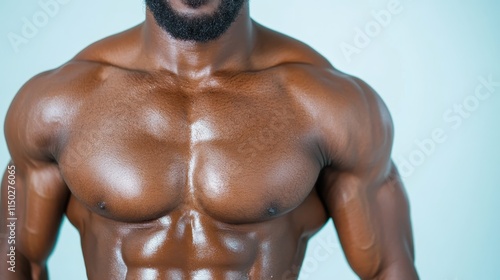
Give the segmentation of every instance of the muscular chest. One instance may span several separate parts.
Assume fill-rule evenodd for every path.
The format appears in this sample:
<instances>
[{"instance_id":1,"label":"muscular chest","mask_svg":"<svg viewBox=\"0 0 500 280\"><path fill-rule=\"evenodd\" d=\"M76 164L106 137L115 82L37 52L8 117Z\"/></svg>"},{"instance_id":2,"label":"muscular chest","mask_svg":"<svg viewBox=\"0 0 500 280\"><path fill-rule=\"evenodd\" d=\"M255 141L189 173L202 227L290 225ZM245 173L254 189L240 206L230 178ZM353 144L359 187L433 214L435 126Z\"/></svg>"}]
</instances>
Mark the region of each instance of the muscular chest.
<instances>
[{"instance_id":1,"label":"muscular chest","mask_svg":"<svg viewBox=\"0 0 500 280\"><path fill-rule=\"evenodd\" d=\"M135 92L131 91L117 92L109 88L101 89L102 93L94 95L83 104L72 128L67 135L64 150L59 161L66 181L74 196L89 208L113 219L127 221L139 221L155 219L182 207L197 208L218 219L227 222L258 221L293 210L306 198L313 186L320 168L312 150L305 117L280 89L267 86L239 91L222 87L191 93L181 88L166 88Z\"/></svg>"}]
</instances>

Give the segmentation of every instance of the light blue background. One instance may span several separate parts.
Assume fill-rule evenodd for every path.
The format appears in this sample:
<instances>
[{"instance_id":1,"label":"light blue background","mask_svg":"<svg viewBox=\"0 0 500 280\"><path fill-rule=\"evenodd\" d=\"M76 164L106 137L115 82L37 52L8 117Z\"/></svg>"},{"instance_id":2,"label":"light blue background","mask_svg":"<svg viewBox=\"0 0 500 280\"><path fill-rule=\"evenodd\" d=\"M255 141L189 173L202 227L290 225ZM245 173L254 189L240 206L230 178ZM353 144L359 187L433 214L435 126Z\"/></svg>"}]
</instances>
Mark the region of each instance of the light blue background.
<instances>
[{"instance_id":1,"label":"light blue background","mask_svg":"<svg viewBox=\"0 0 500 280\"><path fill-rule=\"evenodd\" d=\"M326 56L337 68L363 78L377 90L387 103L395 120L396 134L393 156L398 164L413 164L414 170L406 169L404 173L406 186L411 201L418 269L422 279L457 280L500 279L500 220L499 216L500 174L500 86L489 97L479 103L457 128L443 118L443 114L465 100L469 101L479 83L478 78L491 76L493 80L500 82L500 2L491 0L438 1L424 0L419 1L399 0L404 11L393 16L391 22L372 38L369 44L348 60L340 48L343 43L354 44L356 28L365 28L373 19L371 12L385 9L390 0L272 0L251 0L252 16L263 24L304 41ZM91 42L130 27L142 21L144 17L143 0L70 0L25 44L18 46L17 53L7 37L11 31L20 35L24 17L31 19L41 8L37 1L17 0L0 2L0 79L2 88L0 94L0 114L2 123L10 101L23 83L39 72L59 66ZM331 223L310 243L301 279L357 279L348 266L339 245L324 247L327 243L337 239ZM56 249L49 262L52 279L86 279L78 236L75 230L65 221ZM431 137L434 129L442 129L447 139L425 155L416 143ZM0 143L0 161L6 164L9 158L3 137ZM327 258L318 257L317 251L327 252Z\"/></svg>"}]
</instances>

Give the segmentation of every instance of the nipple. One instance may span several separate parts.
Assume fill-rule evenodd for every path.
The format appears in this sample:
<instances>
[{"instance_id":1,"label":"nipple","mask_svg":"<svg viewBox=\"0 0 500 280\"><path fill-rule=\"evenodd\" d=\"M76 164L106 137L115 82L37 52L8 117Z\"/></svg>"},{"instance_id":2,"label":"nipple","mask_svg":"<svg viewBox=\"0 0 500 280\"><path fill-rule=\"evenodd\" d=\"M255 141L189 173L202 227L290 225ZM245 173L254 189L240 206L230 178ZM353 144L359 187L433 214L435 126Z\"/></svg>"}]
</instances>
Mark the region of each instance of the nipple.
<instances>
[{"instance_id":1,"label":"nipple","mask_svg":"<svg viewBox=\"0 0 500 280\"><path fill-rule=\"evenodd\" d=\"M277 215L278 211L276 207L271 207L270 209L269 207L267 211L269 216L273 216Z\"/></svg>"},{"instance_id":2,"label":"nipple","mask_svg":"<svg viewBox=\"0 0 500 280\"><path fill-rule=\"evenodd\" d=\"M103 200L102 202L99 202L98 205L97 205L100 210L105 210L106 208L106 204Z\"/></svg>"}]
</instances>

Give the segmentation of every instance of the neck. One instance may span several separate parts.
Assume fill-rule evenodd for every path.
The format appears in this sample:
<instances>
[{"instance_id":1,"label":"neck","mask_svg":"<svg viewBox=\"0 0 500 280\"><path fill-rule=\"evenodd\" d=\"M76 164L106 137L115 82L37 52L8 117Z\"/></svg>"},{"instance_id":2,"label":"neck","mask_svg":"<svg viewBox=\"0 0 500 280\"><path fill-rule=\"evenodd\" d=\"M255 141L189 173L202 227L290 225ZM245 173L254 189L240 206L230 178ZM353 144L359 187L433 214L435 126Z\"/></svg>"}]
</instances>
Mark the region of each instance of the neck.
<instances>
[{"instance_id":1,"label":"neck","mask_svg":"<svg viewBox=\"0 0 500 280\"><path fill-rule=\"evenodd\" d=\"M250 58L255 42L254 25L249 15L249 10L248 3L245 3L237 19L223 35L215 40L207 42L199 42L179 40L173 37L159 26L156 22L151 12L147 10L146 15L146 19L141 29L142 37L142 49L144 54L155 69L165 69L182 76L188 76L192 78L201 78L222 70L236 70L247 69L250 65Z\"/></svg>"}]
</instances>

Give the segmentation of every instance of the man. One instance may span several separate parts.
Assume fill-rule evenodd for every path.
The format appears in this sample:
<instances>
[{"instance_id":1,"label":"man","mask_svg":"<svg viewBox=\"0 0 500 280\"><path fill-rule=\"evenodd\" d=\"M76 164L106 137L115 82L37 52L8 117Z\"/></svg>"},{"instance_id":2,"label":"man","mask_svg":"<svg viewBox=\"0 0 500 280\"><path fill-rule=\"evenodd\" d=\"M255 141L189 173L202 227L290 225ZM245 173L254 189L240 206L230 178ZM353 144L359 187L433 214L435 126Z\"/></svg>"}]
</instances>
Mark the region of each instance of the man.
<instances>
[{"instance_id":1,"label":"man","mask_svg":"<svg viewBox=\"0 0 500 280\"><path fill-rule=\"evenodd\" d=\"M23 87L14 100L6 117L5 132L12 159L2 182L2 245L1 279L47 279L46 261L53 247L64 213L80 232L88 279L296 279L309 239L332 217L350 265L362 279L418 279L413 263L414 255L408 203L396 169L390 159L393 131L389 113L377 94L362 81L337 71L322 57L304 44L265 28L251 20L247 0L145 0L148 7L144 24L91 45L62 67L36 76ZM9 252L14 248L16 272L9 271ZM14 206L17 220L8 219ZM13 233L15 237L14 247L9 238Z\"/></svg>"}]
</instances>

